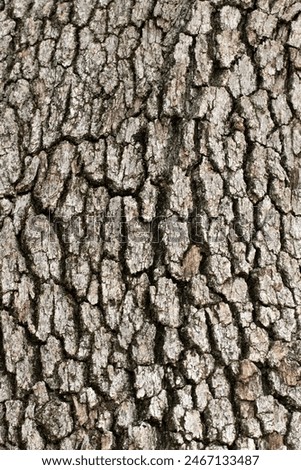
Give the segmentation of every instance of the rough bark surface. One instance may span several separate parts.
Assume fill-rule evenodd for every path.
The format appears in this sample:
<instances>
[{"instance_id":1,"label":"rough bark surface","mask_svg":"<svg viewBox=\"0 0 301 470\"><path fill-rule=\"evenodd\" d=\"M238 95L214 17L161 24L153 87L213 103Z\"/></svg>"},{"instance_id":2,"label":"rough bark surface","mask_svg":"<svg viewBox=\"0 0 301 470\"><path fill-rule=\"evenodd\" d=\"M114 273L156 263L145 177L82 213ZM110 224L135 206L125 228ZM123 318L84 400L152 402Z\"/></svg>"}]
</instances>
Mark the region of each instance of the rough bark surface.
<instances>
[{"instance_id":1,"label":"rough bark surface","mask_svg":"<svg viewBox=\"0 0 301 470\"><path fill-rule=\"evenodd\" d=\"M301 294L300 271L301 245L301 51L301 3L294 0L75 0L66 2L50 0L9 0L0 2L0 94L0 277L1 286L0 413L0 446L11 449L301 449Z\"/></svg>"}]
</instances>

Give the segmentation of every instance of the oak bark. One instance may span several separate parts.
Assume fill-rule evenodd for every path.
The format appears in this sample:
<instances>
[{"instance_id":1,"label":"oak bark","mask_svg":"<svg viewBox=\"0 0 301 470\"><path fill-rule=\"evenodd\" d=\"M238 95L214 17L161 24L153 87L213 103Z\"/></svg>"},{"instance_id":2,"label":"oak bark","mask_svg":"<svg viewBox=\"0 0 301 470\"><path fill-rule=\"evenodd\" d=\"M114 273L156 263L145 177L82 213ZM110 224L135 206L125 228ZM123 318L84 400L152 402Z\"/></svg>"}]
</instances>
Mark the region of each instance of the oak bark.
<instances>
[{"instance_id":1,"label":"oak bark","mask_svg":"<svg viewBox=\"0 0 301 470\"><path fill-rule=\"evenodd\" d=\"M0 2L0 117L0 287L1 291L0 406L0 446L5 449L301 449L301 291L300 274L301 240L300 160L301 150L301 3L290 0L75 0L66 2L50 0L12 0Z\"/></svg>"}]
</instances>

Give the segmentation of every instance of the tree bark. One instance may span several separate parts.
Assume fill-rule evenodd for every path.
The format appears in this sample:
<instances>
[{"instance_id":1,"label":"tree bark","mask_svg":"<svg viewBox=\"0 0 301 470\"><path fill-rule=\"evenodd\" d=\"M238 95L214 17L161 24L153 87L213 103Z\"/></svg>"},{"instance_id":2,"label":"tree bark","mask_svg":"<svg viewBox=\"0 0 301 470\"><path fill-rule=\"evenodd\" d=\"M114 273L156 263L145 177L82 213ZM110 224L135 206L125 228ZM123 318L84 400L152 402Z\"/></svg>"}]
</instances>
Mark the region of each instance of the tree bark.
<instances>
[{"instance_id":1,"label":"tree bark","mask_svg":"<svg viewBox=\"0 0 301 470\"><path fill-rule=\"evenodd\" d=\"M0 444L3 449L301 449L301 291L300 274L301 240L300 160L301 150L301 4L292 0L155 0L9 0L0 2L1 67L0 142L0 211L1 338L0 361Z\"/></svg>"}]
</instances>

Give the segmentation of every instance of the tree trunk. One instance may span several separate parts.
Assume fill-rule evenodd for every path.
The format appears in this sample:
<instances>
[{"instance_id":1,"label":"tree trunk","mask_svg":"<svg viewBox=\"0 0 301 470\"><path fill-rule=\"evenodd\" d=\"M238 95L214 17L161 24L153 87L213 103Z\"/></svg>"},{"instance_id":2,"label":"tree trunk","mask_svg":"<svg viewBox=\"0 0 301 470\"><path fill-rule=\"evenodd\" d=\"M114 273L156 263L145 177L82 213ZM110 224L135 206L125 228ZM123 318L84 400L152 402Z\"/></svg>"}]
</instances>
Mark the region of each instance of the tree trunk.
<instances>
[{"instance_id":1,"label":"tree trunk","mask_svg":"<svg viewBox=\"0 0 301 470\"><path fill-rule=\"evenodd\" d=\"M300 274L301 240L300 158L301 152L301 4L292 0L207 0L76 0L65 2L49 0L9 0L0 2L1 60L0 184L1 200L0 264L1 275L0 444L6 449L301 449L301 291Z\"/></svg>"}]
</instances>

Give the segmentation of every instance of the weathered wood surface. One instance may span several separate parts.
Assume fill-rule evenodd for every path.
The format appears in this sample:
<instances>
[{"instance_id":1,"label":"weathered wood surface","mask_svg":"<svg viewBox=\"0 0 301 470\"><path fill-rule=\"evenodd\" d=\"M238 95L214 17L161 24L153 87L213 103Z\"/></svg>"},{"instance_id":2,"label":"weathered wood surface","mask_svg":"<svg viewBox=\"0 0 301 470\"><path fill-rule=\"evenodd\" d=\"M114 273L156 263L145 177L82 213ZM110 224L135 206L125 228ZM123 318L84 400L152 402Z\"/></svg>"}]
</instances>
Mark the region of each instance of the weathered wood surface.
<instances>
[{"instance_id":1,"label":"weathered wood surface","mask_svg":"<svg viewBox=\"0 0 301 470\"><path fill-rule=\"evenodd\" d=\"M66 2L49 0L9 0L0 2L0 94L0 275L1 303L0 395L0 446L9 449L301 449L301 285L300 280L301 234L300 164L301 146L301 3L293 0L194 0L75 0Z\"/></svg>"}]
</instances>

